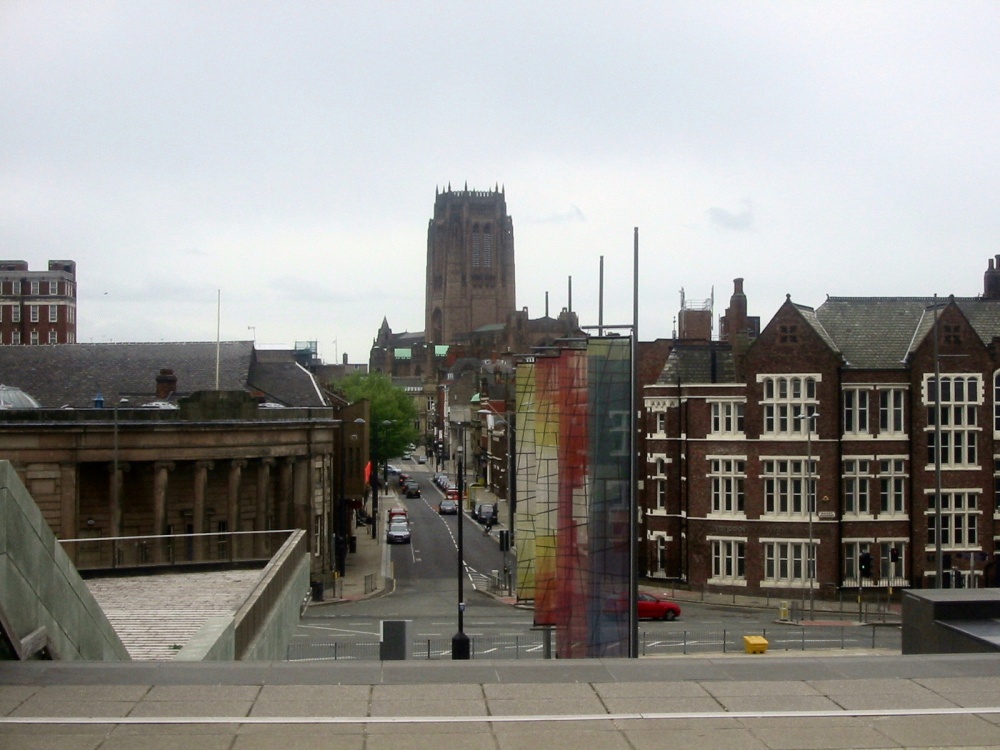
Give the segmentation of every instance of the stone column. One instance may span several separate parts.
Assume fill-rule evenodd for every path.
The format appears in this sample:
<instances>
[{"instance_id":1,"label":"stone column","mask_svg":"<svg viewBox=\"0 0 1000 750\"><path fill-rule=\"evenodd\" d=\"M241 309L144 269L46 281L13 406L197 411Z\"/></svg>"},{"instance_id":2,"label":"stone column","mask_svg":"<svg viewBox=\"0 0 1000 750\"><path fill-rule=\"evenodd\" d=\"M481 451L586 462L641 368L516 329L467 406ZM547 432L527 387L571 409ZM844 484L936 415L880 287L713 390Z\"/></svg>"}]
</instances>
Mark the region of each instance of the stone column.
<instances>
[{"instance_id":1,"label":"stone column","mask_svg":"<svg viewBox=\"0 0 1000 750\"><path fill-rule=\"evenodd\" d=\"M130 467L128 463L118 462L116 471L116 465L111 463L108 467L109 475L109 527L108 536L113 537L120 537L123 533L123 501L122 497L124 473L128 471Z\"/></svg>"},{"instance_id":2,"label":"stone column","mask_svg":"<svg viewBox=\"0 0 1000 750\"><path fill-rule=\"evenodd\" d=\"M254 531L256 532L254 549L257 556L267 555L271 550L266 532L268 528L269 495L271 472L274 460L269 458L262 458L258 463L257 472L256 503L254 517Z\"/></svg>"},{"instance_id":3,"label":"stone column","mask_svg":"<svg viewBox=\"0 0 1000 750\"><path fill-rule=\"evenodd\" d=\"M166 534L166 496L170 471L174 468L174 463L161 461L154 464L154 481L153 488L154 494L153 535L159 537ZM154 562L162 563L167 561L167 546L163 538L154 540Z\"/></svg>"},{"instance_id":4,"label":"stone column","mask_svg":"<svg viewBox=\"0 0 1000 750\"><path fill-rule=\"evenodd\" d=\"M302 457L295 463L294 470L293 505L293 528L302 529L307 532L308 545L309 551L313 551L314 545L312 537L312 519L310 499L311 479L310 462L307 457Z\"/></svg>"},{"instance_id":5,"label":"stone column","mask_svg":"<svg viewBox=\"0 0 1000 750\"><path fill-rule=\"evenodd\" d=\"M280 465L278 496L277 501L277 524L279 529L288 529L293 528L292 513L292 494L293 488L292 475L295 462L295 457L287 457Z\"/></svg>"},{"instance_id":6,"label":"stone column","mask_svg":"<svg viewBox=\"0 0 1000 750\"><path fill-rule=\"evenodd\" d=\"M205 496L208 476L208 472L214 468L214 463L210 461L196 461L194 475L192 532L197 535L206 533L205 522ZM203 536L195 536L193 547L195 560L202 561L206 559L207 539Z\"/></svg>"},{"instance_id":7,"label":"stone column","mask_svg":"<svg viewBox=\"0 0 1000 750\"><path fill-rule=\"evenodd\" d=\"M231 559L236 559L237 552L236 545L237 537L232 535L239 530L239 493L242 471L246 465L246 461L241 459L234 459L230 463L227 491L227 522L228 530L231 535L229 547Z\"/></svg>"}]
</instances>

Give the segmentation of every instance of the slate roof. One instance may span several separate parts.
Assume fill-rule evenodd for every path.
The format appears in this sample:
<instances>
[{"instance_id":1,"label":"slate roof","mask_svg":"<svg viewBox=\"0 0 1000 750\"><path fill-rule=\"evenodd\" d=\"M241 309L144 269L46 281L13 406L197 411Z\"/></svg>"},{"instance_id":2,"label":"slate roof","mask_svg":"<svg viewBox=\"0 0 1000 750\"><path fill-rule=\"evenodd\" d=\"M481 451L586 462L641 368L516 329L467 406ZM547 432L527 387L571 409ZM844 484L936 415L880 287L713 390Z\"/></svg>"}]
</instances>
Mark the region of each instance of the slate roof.
<instances>
[{"instance_id":1,"label":"slate roof","mask_svg":"<svg viewBox=\"0 0 1000 750\"><path fill-rule=\"evenodd\" d=\"M90 343L32 346L0 346L0 383L21 388L39 401L44 407L57 408L64 405L80 408L92 407L95 396L101 394L108 405L119 396L128 397L135 406L154 399L157 376L162 369L171 369L177 378L177 395L182 396L201 390L216 390L216 342L162 342L158 343ZM219 388L223 390L261 390L271 399L292 406L319 406L322 400L309 373L292 361L270 361L279 358L263 355L264 362L258 362L252 341L233 341L219 343Z\"/></svg>"},{"instance_id":2,"label":"slate roof","mask_svg":"<svg viewBox=\"0 0 1000 750\"><path fill-rule=\"evenodd\" d=\"M933 324L934 297L830 297L814 312L817 319L835 342L846 361L846 366L857 369L894 369L903 367L908 354L925 339ZM995 336L1000 336L1000 301L975 297L971 298L937 298L937 305L942 306L953 300L965 316L984 344L989 344Z\"/></svg>"},{"instance_id":3,"label":"slate roof","mask_svg":"<svg viewBox=\"0 0 1000 750\"><path fill-rule=\"evenodd\" d=\"M691 345L687 344L677 344L669 354L663 369L656 384L669 385L697 383L711 383L736 382L734 361L729 346L718 342L712 342L708 344Z\"/></svg>"}]
</instances>

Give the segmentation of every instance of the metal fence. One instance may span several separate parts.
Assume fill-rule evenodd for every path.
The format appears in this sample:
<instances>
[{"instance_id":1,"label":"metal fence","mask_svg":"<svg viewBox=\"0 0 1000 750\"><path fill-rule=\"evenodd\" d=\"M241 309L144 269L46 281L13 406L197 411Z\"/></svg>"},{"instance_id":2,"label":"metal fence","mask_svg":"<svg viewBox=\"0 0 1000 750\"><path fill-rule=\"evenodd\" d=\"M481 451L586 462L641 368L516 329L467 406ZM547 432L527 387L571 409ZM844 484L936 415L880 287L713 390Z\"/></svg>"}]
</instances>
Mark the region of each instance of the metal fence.
<instances>
[{"instance_id":1,"label":"metal fence","mask_svg":"<svg viewBox=\"0 0 1000 750\"><path fill-rule=\"evenodd\" d=\"M639 656L659 656L696 654L743 653L743 635L764 635L772 651L811 651L853 649L882 649L899 651L901 646L901 631L897 626L782 626L754 631L745 629L700 630L652 633L644 631L639 632ZM470 651L472 659L545 659L545 634L540 631L532 631L524 634L511 636L470 636ZM289 645L286 659L292 661L327 660L380 660L380 645L379 641L340 641L328 643L299 643ZM451 660L451 639L447 638L413 639L409 657L415 660Z\"/></svg>"}]
</instances>

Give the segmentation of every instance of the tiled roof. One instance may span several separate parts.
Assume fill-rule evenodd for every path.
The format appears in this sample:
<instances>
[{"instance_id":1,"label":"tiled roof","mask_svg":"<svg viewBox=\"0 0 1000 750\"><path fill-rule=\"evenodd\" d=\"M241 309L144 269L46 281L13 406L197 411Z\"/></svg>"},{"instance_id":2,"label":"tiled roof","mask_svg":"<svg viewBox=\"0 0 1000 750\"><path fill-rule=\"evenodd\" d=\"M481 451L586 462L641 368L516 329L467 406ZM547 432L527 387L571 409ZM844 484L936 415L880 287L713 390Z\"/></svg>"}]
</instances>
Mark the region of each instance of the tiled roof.
<instances>
[{"instance_id":1,"label":"tiled roof","mask_svg":"<svg viewBox=\"0 0 1000 750\"><path fill-rule=\"evenodd\" d=\"M93 406L94 398L100 393L108 406L119 396L128 397L134 406L154 398L157 376L162 369L171 369L177 378L178 396L216 388L216 342L163 342L158 343L96 343L0 347L0 383L20 388L37 399L43 406L57 408L64 405L80 408ZM270 398L290 406L315 406L323 404L311 375L291 359L291 355L264 354L257 362L252 341L232 341L218 344L219 388L223 390L261 390Z\"/></svg>"},{"instance_id":2,"label":"tiled roof","mask_svg":"<svg viewBox=\"0 0 1000 750\"><path fill-rule=\"evenodd\" d=\"M732 353L728 346L713 342L709 344L689 345L679 344L674 347L667 358L666 363L658 379L656 384L670 385L696 383L716 383L735 382L735 369Z\"/></svg>"},{"instance_id":3,"label":"tiled roof","mask_svg":"<svg viewBox=\"0 0 1000 750\"><path fill-rule=\"evenodd\" d=\"M910 352L923 341L933 325L933 306L936 300L931 297L860 298L848 297L830 297L816 311L816 317L836 343L845 358L848 367L864 369L892 369L901 367ZM984 343L989 344L993 337L1000 335L1000 300L977 298L952 298ZM937 298L938 305L944 305L952 300L946 298Z\"/></svg>"}]
</instances>

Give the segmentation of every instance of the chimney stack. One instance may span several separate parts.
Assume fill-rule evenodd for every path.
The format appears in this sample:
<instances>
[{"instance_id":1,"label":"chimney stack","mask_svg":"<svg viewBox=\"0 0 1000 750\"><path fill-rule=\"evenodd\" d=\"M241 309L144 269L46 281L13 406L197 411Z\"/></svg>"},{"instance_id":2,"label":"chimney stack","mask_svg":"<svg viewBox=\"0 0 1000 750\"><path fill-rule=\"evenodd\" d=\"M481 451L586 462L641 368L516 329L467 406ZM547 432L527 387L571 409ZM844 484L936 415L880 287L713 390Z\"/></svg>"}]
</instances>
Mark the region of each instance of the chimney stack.
<instances>
[{"instance_id":1,"label":"chimney stack","mask_svg":"<svg viewBox=\"0 0 1000 750\"><path fill-rule=\"evenodd\" d=\"M172 369L161 369L156 378L156 400L167 400L177 391L177 379Z\"/></svg>"}]
</instances>

